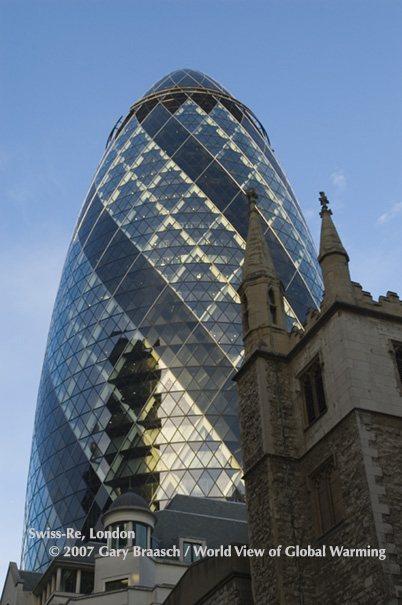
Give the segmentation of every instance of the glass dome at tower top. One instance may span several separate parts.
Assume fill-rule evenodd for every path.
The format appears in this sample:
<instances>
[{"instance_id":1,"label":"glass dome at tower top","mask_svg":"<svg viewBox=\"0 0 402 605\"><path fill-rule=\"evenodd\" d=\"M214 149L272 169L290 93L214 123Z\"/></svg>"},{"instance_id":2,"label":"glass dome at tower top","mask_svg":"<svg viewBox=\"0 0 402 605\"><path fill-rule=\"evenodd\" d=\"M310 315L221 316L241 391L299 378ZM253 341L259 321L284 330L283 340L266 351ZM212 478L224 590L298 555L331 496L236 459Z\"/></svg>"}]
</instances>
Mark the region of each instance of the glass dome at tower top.
<instances>
[{"instance_id":1,"label":"glass dome at tower top","mask_svg":"<svg viewBox=\"0 0 402 605\"><path fill-rule=\"evenodd\" d=\"M171 72L160 79L149 89L145 93L142 98L149 96L149 95L174 88L184 89L193 88L210 89L223 92L225 94L231 96L229 92L214 79L199 71L191 69L179 69Z\"/></svg>"},{"instance_id":2,"label":"glass dome at tower top","mask_svg":"<svg viewBox=\"0 0 402 605\"><path fill-rule=\"evenodd\" d=\"M243 118L250 123L262 139L258 144L264 149L266 145L270 146L269 137L262 124L250 109L241 103L213 78L199 71L190 69L179 69L171 72L157 81L137 102L132 105L128 114L124 120L116 125L109 137L106 147L117 138L134 113L140 123L152 110L158 102L162 102L173 114L187 98L192 97L201 108L209 113L213 107L210 100L214 99L213 103L220 101L238 122L242 122Z\"/></svg>"}]
</instances>

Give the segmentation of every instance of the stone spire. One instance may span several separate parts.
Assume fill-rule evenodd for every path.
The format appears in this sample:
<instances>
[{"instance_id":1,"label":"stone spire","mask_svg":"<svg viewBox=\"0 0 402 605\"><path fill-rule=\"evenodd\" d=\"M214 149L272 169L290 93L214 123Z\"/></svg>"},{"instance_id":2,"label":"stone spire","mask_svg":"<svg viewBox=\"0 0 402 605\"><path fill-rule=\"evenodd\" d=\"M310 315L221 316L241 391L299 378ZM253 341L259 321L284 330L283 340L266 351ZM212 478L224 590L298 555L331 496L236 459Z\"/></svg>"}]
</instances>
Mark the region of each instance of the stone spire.
<instances>
[{"instance_id":1,"label":"stone spire","mask_svg":"<svg viewBox=\"0 0 402 605\"><path fill-rule=\"evenodd\" d=\"M242 277L242 281L238 291L241 299L243 323L243 338L245 346L246 359L256 348L262 348L281 353L287 352L288 340L288 335L286 331L286 319L283 306L283 288L275 269L269 249L262 231L259 213L256 206L257 195L253 189L248 189L247 194L250 203L249 223Z\"/></svg>"},{"instance_id":2,"label":"stone spire","mask_svg":"<svg viewBox=\"0 0 402 605\"><path fill-rule=\"evenodd\" d=\"M320 200L322 207L320 214L322 220L320 244L320 250L318 258L322 272L324 284L324 288L323 309L328 308L335 300L340 300L351 303L355 302L352 285L348 268L349 258L337 232L331 217L332 212L328 207L329 202L324 192L320 192Z\"/></svg>"},{"instance_id":3,"label":"stone spire","mask_svg":"<svg viewBox=\"0 0 402 605\"><path fill-rule=\"evenodd\" d=\"M275 278L276 274L271 255L269 249L262 231L259 215L256 205L257 196L254 189L250 188L246 194L248 198L250 206L249 217L249 225L246 243L246 249L242 274L242 281L254 278L259 275L264 274Z\"/></svg>"}]
</instances>

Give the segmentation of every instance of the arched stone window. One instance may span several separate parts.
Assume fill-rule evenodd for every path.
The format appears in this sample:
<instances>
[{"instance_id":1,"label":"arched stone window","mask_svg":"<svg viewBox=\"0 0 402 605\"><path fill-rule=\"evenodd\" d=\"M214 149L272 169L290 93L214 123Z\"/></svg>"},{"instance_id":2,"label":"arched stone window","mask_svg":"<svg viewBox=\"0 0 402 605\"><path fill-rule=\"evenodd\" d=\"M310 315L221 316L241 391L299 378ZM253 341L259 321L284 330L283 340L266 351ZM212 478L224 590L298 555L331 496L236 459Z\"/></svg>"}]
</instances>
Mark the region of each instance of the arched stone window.
<instances>
[{"instance_id":1,"label":"arched stone window","mask_svg":"<svg viewBox=\"0 0 402 605\"><path fill-rule=\"evenodd\" d=\"M397 369L401 385L402 387L402 345L400 344L394 344L394 352L396 364Z\"/></svg>"},{"instance_id":2,"label":"arched stone window","mask_svg":"<svg viewBox=\"0 0 402 605\"><path fill-rule=\"evenodd\" d=\"M308 424L310 424L320 416L327 410L326 400L322 375L322 367L318 357L302 375L300 379L304 398L306 413Z\"/></svg>"},{"instance_id":3,"label":"arched stone window","mask_svg":"<svg viewBox=\"0 0 402 605\"><path fill-rule=\"evenodd\" d=\"M249 329L249 314L247 297L244 293L241 298L242 315L243 325L243 330L245 334Z\"/></svg>"},{"instance_id":4,"label":"arched stone window","mask_svg":"<svg viewBox=\"0 0 402 605\"><path fill-rule=\"evenodd\" d=\"M342 501L339 474L334 464L334 460L331 458L320 467L310 478L310 483L314 500L314 507L316 511L317 533L320 535L324 534L341 521L343 517L342 510Z\"/></svg>"},{"instance_id":5,"label":"arched stone window","mask_svg":"<svg viewBox=\"0 0 402 605\"><path fill-rule=\"evenodd\" d=\"M275 297L273 289L269 287L268 290L268 302L271 322L274 326L277 322L277 313Z\"/></svg>"}]
</instances>

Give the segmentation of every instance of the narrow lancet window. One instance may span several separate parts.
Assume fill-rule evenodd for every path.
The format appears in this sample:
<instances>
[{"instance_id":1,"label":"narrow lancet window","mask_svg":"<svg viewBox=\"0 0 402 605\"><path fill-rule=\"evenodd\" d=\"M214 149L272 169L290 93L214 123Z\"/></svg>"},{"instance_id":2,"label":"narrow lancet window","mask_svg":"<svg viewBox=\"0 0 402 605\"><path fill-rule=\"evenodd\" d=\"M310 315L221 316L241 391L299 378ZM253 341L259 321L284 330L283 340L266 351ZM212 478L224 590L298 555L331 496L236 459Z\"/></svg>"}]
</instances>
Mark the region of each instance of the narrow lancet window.
<instances>
[{"instance_id":1,"label":"narrow lancet window","mask_svg":"<svg viewBox=\"0 0 402 605\"><path fill-rule=\"evenodd\" d=\"M277 322L277 313L275 300L275 296L272 288L268 288L268 302L269 306L270 318L272 324L276 324Z\"/></svg>"},{"instance_id":2,"label":"narrow lancet window","mask_svg":"<svg viewBox=\"0 0 402 605\"><path fill-rule=\"evenodd\" d=\"M245 334L249 329L249 316L248 305L247 296L244 294L241 299L242 314L243 324L243 328Z\"/></svg>"},{"instance_id":3,"label":"narrow lancet window","mask_svg":"<svg viewBox=\"0 0 402 605\"><path fill-rule=\"evenodd\" d=\"M395 360L401 386L402 386L402 345L399 345L395 344L394 346L394 350Z\"/></svg>"},{"instance_id":4,"label":"narrow lancet window","mask_svg":"<svg viewBox=\"0 0 402 605\"><path fill-rule=\"evenodd\" d=\"M320 416L326 411L327 407L324 389L322 373L322 367L320 362L317 358L303 374L300 379L303 393L307 419L308 424L311 424L314 420Z\"/></svg>"},{"instance_id":5,"label":"narrow lancet window","mask_svg":"<svg viewBox=\"0 0 402 605\"><path fill-rule=\"evenodd\" d=\"M327 462L311 477L311 481L314 500L314 508L316 509L317 531L318 535L322 535L331 529L342 520L342 505L341 488L339 474L334 465L334 461L332 459Z\"/></svg>"}]
</instances>

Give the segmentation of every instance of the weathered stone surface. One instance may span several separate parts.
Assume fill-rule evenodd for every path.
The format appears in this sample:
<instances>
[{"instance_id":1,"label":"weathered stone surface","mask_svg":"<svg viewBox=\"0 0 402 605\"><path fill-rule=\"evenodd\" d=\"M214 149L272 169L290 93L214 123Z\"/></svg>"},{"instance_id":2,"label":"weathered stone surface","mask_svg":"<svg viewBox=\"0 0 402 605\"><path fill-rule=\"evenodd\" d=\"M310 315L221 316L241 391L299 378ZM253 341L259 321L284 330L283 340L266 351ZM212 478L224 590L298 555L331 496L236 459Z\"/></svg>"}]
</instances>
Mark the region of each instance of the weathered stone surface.
<instances>
[{"instance_id":1,"label":"weathered stone surface","mask_svg":"<svg viewBox=\"0 0 402 605\"><path fill-rule=\"evenodd\" d=\"M253 605L249 561L247 557L237 556L234 552L231 557L212 557L200 560L191 566L164 602L164 605Z\"/></svg>"},{"instance_id":2,"label":"weathered stone surface","mask_svg":"<svg viewBox=\"0 0 402 605\"><path fill-rule=\"evenodd\" d=\"M265 557L251 559L254 605L328 603L332 605L381 604L394 605L402 601L401 551L402 545L402 382L395 360L395 343L402 344L402 303L395 293L389 292L377 302L350 279L348 264L349 259L333 223L325 194L320 193L322 228L319 259L323 275L325 291L321 312L312 311L308 314L304 332L294 330L289 336L269 323L266 296L255 272L248 274L240 289L247 296L248 330L245 334L246 360L237 377L251 548L265 548ZM257 258L257 238L247 240L248 258ZM299 556L290 556L296 546L307 550ZM260 253L257 261L262 267L269 264ZM323 386L316 387L317 371L322 377ZM308 415L303 395L306 386L309 408ZM271 266L270 279L275 280Z\"/></svg>"},{"instance_id":3,"label":"weathered stone surface","mask_svg":"<svg viewBox=\"0 0 402 605\"><path fill-rule=\"evenodd\" d=\"M392 342L402 342L402 325L398 320L384 319L374 314L363 314L350 308L328 313L317 330L302 337L287 357L262 350L254 353L246 362L238 377L240 417L249 523L250 545L254 548L266 548L264 558L252 558L251 563L255 604L278 603L314 603L328 602L334 605L385 603L392 605L402 601L401 551L402 541L402 402L400 381L393 356ZM325 461L332 461L339 476L342 511L342 520L323 535L319 533L312 477ZM317 355L322 363L327 411L308 427L299 379L304 369ZM293 545L327 550L324 557L286 557L285 547ZM357 556L331 556L330 546L361 550ZM282 545L281 556L269 556L270 549L275 549ZM374 549L385 549L386 557L382 561Z\"/></svg>"}]
</instances>

